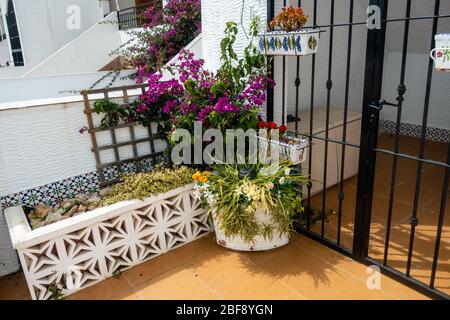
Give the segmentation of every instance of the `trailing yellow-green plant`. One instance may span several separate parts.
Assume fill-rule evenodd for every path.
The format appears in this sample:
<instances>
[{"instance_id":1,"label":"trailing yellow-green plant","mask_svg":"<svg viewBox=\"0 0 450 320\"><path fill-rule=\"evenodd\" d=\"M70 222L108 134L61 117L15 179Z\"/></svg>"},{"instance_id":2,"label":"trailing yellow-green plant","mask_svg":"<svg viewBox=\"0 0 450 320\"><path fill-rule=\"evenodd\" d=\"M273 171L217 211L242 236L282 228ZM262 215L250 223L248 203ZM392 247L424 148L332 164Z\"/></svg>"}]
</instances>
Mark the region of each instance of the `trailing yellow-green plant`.
<instances>
[{"instance_id":1,"label":"trailing yellow-green plant","mask_svg":"<svg viewBox=\"0 0 450 320\"><path fill-rule=\"evenodd\" d=\"M252 243L257 235L269 240L276 235L289 235L293 229L293 219L295 215L303 212L301 192L301 186L307 183L308 179L301 175L298 170L291 168L290 162L282 162L277 164L256 164L252 165L240 164L221 164L213 167L214 171L208 175L200 173L196 174L197 180L195 191L196 196L202 199L210 208L210 212L217 221L226 237L240 236L245 242ZM257 210L262 210L271 216L272 223L262 224L254 218ZM205 175L208 181L204 180Z\"/></svg>"},{"instance_id":2,"label":"trailing yellow-green plant","mask_svg":"<svg viewBox=\"0 0 450 320\"><path fill-rule=\"evenodd\" d=\"M173 168L157 167L151 172L147 173L141 173L123 176L123 182L117 184L112 187L112 194L102 199L100 203L101 206L107 206L122 201L134 199L143 199L150 196L164 193L182 186L192 183L192 175L194 174L194 170L185 166L181 166Z\"/></svg>"}]
</instances>

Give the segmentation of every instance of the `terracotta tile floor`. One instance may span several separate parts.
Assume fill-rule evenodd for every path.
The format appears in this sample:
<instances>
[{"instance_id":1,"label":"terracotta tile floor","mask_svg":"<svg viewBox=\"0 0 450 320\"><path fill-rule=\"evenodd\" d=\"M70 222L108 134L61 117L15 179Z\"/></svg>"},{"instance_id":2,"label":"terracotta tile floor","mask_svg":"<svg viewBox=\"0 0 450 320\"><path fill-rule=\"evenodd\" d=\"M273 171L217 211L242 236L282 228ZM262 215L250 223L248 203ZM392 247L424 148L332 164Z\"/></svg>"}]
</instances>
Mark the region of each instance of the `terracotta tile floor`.
<instances>
[{"instance_id":1,"label":"terracotta tile floor","mask_svg":"<svg viewBox=\"0 0 450 320\"><path fill-rule=\"evenodd\" d=\"M417 216L420 224L416 227L413 250L411 274L414 278L428 284L430 279L443 185L445 170L441 167L424 164L422 171L422 178L418 204ZM405 273L411 231L410 218L412 216L417 172L417 161L399 158L398 163L392 214L392 221L388 254L388 265L400 271ZM379 261L383 261L385 247L393 157L389 155L378 153L377 159L374 196L372 210L372 218L369 256ZM440 290L450 294L450 193L446 195L447 201L435 287ZM357 185L357 177L345 181L341 238L341 244L348 248L352 248ZM339 206L338 195L339 187L335 186L327 191L326 211L332 210L336 214L330 214L325 225L325 236L336 242L338 219L337 214ZM433 142L427 142L425 146L425 158L437 161L445 162L449 144ZM420 143L419 139L404 136L400 137L400 152L414 156L418 156ZM379 137L379 147L393 150L393 136L385 134ZM322 194L312 197L312 208L322 209ZM311 226L315 232L320 233L321 229L321 221Z\"/></svg>"},{"instance_id":2,"label":"terracotta tile floor","mask_svg":"<svg viewBox=\"0 0 450 320\"><path fill-rule=\"evenodd\" d=\"M239 253L216 246L213 234L203 238L167 254L161 256L66 298L71 299L192 299L196 300L209 299L387 299L425 299L427 298L387 277L381 276L381 290L371 290L366 286L367 276L367 267L333 251L301 235L295 235L289 245L270 252L258 253ZM30 299L22 274L18 274L0 280L0 299Z\"/></svg>"}]
</instances>

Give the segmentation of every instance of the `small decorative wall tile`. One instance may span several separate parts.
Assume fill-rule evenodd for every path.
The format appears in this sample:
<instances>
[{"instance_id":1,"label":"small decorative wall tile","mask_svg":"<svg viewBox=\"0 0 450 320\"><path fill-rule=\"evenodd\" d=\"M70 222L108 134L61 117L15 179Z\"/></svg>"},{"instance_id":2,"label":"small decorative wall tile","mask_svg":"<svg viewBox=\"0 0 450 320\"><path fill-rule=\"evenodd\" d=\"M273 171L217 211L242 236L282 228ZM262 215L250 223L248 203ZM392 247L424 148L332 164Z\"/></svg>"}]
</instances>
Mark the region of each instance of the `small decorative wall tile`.
<instances>
[{"instance_id":1,"label":"small decorative wall tile","mask_svg":"<svg viewBox=\"0 0 450 320\"><path fill-rule=\"evenodd\" d=\"M5 208L19 205L20 203L20 193L14 193L16 194L12 194L2 197L0 200L0 206L3 208Z\"/></svg>"},{"instance_id":2,"label":"small decorative wall tile","mask_svg":"<svg viewBox=\"0 0 450 320\"><path fill-rule=\"evenodd\" d=\"M134 162L127 162L129 163L125 163L122 168L124 172L124 173L129 174L136 173L137 171L136 166Z\"/></svg>"},{"instance_id":3,"label":"small decorative wall tile","mask_svg":"<svg viewBox=\"0 0 450 320\"><path fill-rule=\"evenodd\" d=\"M20 192L0 197L0 208L6 208L19 205L34 206L40 203L45 203L51 205L55 205L67 198L70 198L81 193L94 193L100 191L99 179L99 175L97 171L93 171L88 173L72 177L45 185ZM155 163L167 163L167 157L163 155L153 159L146 159L139 161L143 172L149 172L155 167ZM104 169L105 181L111 181L119 178L119 172L116 166ZM131 162L123 165L123 169L125 173L135 173L137 170L135 163Z\"/></svg>"},{"instance_id":4,"label":"small decorative wall tile","mask_svg":"<svg viewBox=\"0 0 450 320\"><path fill-rule=\"evenodd\" d=\"M41 203L45 199L45 195L42 189L34 188L36 189L31 189L20 193L19 200L20 204L30 207L36 206L37 204Z\"/></svg>"},{"instance_id":5,"label":"small decorative wall tile","mask_svg":"<svg viewBox=\"0 0 450 320\"><path fill-rule=\"evenodd\" d=\"M430 140L436 142L441 142L446 143L450 142L450 130L439 128L427 127L425 136L427 140ZM399 130L400 134L413 137L420 138L422 134L422 126L420 125L405 123L401 123ZM386 133L395 134L397 127L396 122L388 120L381 120L380 123L379 131Z\"/></svg>"}]
</instances>

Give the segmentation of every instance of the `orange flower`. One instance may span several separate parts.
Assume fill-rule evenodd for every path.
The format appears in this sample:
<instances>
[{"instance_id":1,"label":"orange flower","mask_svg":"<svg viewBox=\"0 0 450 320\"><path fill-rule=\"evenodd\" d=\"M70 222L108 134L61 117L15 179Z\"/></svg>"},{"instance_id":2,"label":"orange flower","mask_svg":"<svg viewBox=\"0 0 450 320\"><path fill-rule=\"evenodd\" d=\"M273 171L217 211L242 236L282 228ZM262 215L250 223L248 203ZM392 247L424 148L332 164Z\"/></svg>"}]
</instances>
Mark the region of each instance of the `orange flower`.
<instances>
[{"instance_id":1,"label":"orange flower","mask_svg":"<svg viewBox=\"0 0 450 320\"><path fill-rule=\"evenodd\" d=\"M295 31L301 29L306 23L309 17L305 15L303 10L301 7L295 8L292 6L284 7L270 23L269 25L272 30L276 27L279 27L288 32Z\"/></svg>"}]
</instances>

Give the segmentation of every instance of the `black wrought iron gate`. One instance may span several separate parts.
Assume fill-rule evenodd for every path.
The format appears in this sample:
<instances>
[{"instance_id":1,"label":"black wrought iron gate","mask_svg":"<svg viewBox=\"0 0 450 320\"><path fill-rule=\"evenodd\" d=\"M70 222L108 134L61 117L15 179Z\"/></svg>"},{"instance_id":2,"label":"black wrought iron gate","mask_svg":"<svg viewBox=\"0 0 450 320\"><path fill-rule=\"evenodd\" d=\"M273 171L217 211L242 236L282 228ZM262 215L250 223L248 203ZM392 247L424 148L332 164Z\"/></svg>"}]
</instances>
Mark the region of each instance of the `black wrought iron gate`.
<instances>
[{"instance_id":1,"label":"black wrought iron gate","mask_svg":"<svg viewBox=\"0 0 450 320\"><path fill-rule=\"evenodd\" d=\"M443 145L446 149L446 159L436 160L425 153L428 135L428 123L434 71L433 61L428 57L423 89L423 107L421 111L421 122L416 139L418 153L404 152L401 147L402 117L408 111L404 102L408 91L406 80L409 49L415 45L410 42L412 24L418 21L428 21L431 29L426 31L427 50L431 51L435 46L434 36L439 32L439 22L450 17L450 0L403 0L402 16L389 17L389 0L299 0L298 2L310 16L310 26L319 26L324 33L320 43L320 56L298 57L276 57L272 62L272 74L276 79L281 95L269 90L267 113L269 120L275 119L277 108L281 108L283 122L290 110L291 129L298 134L306 135L314 147L310 147L305 173L314 179L314 162L323 161L319 193L311 184L305 192L306 218L297 224L298 231L336 250L366 264L378 266L382 272L432 297L450 299L450 260L448 251L443 253L443 232L449 209L447 203L450 172L450 144L447 138ZM430 256L423 259L423 269L430 274L426 277L416 277L413 271L415 252L416 229L420 224L419 208L425 165L440 169L436 178L440 185L439 205L435 228L428 234L431 245ZM394 244L403 256L404 265L395 265L389 260L392 243L393 216L399 169L405 159L414 165L415 183L409 186L412 196L405 241ZM364 31L366 39L365 58L360 80L362 84L360 130L359 142L349 139L349 121L355 101L355 73L353 66L356 48L364 45L355 43L355 28ZM374 209L374 197L378 192L375 186L377 175L377 161L382 156L389 157L389 167L382 169L388 174L383 186L388 191L383 203L386 207L386 215L378 222L384 230L378 250L379 256L375 257L371 249L373 221L379 219ZM386 40L389 36L397 38L389 40L400 44L398 84L395 103L383 100L383 74L386 70L385 61ZM349 180L345 173L350 150L359 150L359 163L357 177L353 179L355 195L353 205L354 215L349 217L345 201L348 200ZM380 113L383 108L392 108L396 120L390 133L391 148L379 144ZM366 19L356 19L356 6L374 6L374 14L380 14L379 27L369 28ZM284 0L268 0L268 20L272 18L279 8L294 3ZM413 15L412 7L419 2L432 3L433 13L426 15ZM333 125L336 101L335 91L340 91L343 105L337 113L342 120L339 130ZM321 112L324 122L322 130L318 134L315 126L315 115ZM447 291L436 287L437 272L442 265L445 269L440 279ZM386 34L389 24L395 24L402 36ZM335 183L331 182L334 169L330 170L330 161L336 161L338 165ZM327 212L334 197L333 223L329 224ZM330 159L330 146L336 146L338 150L336 158ZM346 11L345 20L336 21L338 11ZM288 86L291 85L294 99L289 99ZM337 67L334 63L337 55L343 63ZM302 111L307 111L308 119L302 119ZM325 14L328 20L323 24ZM323 109L317 109L322 102ZM339 35L339 44L335 42Z\"/></svg>"}]
</instances>

